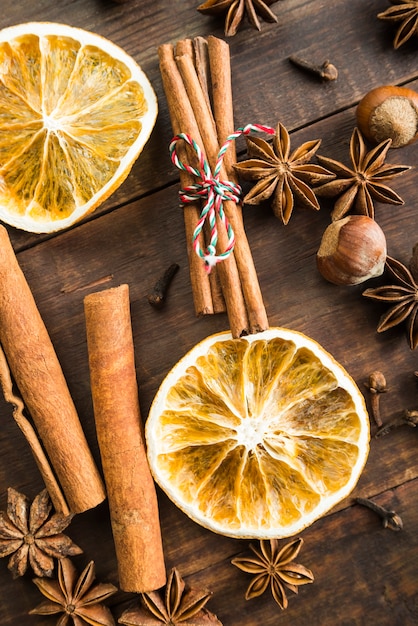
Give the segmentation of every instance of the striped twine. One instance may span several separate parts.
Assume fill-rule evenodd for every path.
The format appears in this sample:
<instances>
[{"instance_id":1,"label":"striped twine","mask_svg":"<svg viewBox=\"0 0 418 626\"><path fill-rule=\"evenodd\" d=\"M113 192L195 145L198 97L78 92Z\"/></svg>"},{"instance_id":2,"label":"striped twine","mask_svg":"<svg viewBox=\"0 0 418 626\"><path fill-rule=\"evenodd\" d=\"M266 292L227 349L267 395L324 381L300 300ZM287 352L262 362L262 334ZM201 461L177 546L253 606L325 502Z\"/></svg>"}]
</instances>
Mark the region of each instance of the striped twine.
<instances>
[{"instance_id":1,"label":"striped twine","mask_svg":"<svg viewBox=\"0 0 418 626\"><path fill-rule=\"evenodd\" d=\"M222 181L219 176L225 153L232 142L242 135L248 135L251 131L272 134L276 133L273 128L257 124L248 124L229 135L219 151L213 174L202 150L192 137L184 132L175 136L170 143L169 150L172 162L179 169L187 172L197 177L199 181L178 191L182 204L199 200L205 200L201 213L193 234L193 249L204 262L207 273L219 262L225 259L232 253L235 243L235 238L233 230L225 214L222 203L227 199L238 204L241 200L242 192L240 185L230 181ZM178 157L176 149L177 144L181 139L193 148L198 158L199 168L195 168L188 164L181 161ZM221 252L217 254L216 249L218 240L217 217L218 215L226 231L228 238L227 247ZM207 219L210 227L210 241L205 250L201 249L199 237Z\"/></svg>"}]
</instances>

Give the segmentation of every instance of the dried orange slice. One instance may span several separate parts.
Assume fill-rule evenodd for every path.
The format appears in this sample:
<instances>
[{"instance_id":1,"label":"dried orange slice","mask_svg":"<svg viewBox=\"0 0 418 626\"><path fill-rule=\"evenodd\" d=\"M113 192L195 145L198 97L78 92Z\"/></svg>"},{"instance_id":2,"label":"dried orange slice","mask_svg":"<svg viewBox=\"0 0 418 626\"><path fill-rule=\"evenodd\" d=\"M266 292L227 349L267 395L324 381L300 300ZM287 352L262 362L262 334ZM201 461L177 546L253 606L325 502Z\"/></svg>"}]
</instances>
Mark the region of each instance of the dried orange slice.
<instances>
[{"instance_id":1,"label":"dried orange slice","mask_svg":"<svg viewBox=\"0 0 418 626\"><path fill-rule=\"evenodd\" d=\"M157 113L156 96L144 72L126 52L108 40L96 34L62 24L48 23L25 23L0 30L0 220L15 227L37 233L56 231L70 226L92 211L110 195L125 179L153 129Z\"/></svg>"},{"instance_id":2,"label":"dried orange slice","mask_svg":"<svg viewBox=\"0 0 418 626\"><path fill-rule=\"evenodd\" d=\"M233 537L276 538L294 535L323 515L352 491L365 465L369 448L369 420L362 394L345 370L316 342L300 333L282 328L272 328L264 332L234 340L227 332L210 336L197 345L173 367L163 382L152 404L146 426L146 435L149 463L156 481L178 507L198 523L215 532Z\"/></svg>"}]
</instances>

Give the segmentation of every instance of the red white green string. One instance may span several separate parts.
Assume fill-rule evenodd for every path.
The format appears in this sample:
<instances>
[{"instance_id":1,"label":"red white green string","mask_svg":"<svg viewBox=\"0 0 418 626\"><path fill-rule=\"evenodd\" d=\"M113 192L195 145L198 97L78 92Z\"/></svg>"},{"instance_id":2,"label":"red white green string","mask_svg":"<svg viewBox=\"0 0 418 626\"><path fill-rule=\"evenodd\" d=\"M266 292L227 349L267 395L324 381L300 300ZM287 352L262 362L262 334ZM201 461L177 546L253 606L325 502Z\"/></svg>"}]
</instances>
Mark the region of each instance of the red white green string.
<instances>
[{"instance_id":1,"label":"red white green string","mask_svg":"<svg viewBox=\"0 0 418 626\"><path fill-rule=\"evenodd\" d=\"M274 134L275 130L270 127L257 124L250 124L238 129L228 137L218 153L213 175L202 150L192 137L185 133L180 133L173 138L170 144L169 149L172 162L176 167L193 175L200 179L194 184L186 187L179 192L180 199L183 204L203 199L205 202L193 234L193 249L202 258L209 273L212 267L229 256L233 251L235 243L235 238L233 230L225 214L223 207L223 201L230 200L238 204L242 196L241 186L233 182L220 180L220 173L225 153L232 142L242 135L247 135L252 131ZM177 143L182 139L194 149L199 161L199 169L179 160L176 150ZM217 253L216 248L218 240L217 215L219 216L228 236L227 247L221 252ZM201 249L199 237L207 219L210 227L210 241L205 250Z\"/></svg>"}]
</instances>

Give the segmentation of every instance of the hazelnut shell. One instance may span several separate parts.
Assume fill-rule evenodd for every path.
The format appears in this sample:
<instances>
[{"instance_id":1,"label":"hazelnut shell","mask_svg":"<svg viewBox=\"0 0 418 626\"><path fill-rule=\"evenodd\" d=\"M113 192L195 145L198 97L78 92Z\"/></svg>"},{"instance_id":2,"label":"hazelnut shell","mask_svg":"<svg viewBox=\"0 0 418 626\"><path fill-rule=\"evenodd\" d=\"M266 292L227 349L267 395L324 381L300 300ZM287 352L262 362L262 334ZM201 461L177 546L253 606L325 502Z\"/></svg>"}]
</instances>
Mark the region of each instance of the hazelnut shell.
<instances>
[{"instance_id":1,"label":"hazelnut shell","mask_svg":"<svg viewBox=\"0 0 418 626\"><path fill-rule=\"evenodd\" d=\"M392 142L391 147L398 148L411 143L418 138L418 93L408 88L386 85L370 90L360 101L356 110L358 128L367 139L374 143L380 143L390 138Z\"/></svg>"},{"instance_id":2,"label":"hazelnut shell","mask_svg":"<svg viewBox=\"0 0 418 626\"><path fill-rule=\"evenodd\" d=\"M336 285L357 285L367 280L381 275L384 270L387 251L386 239L382 229L372 218L362 215L351 215L342 219L332 222L324 232L316 258L318 270L325 279Z\"/></svg>"}]
</instances>

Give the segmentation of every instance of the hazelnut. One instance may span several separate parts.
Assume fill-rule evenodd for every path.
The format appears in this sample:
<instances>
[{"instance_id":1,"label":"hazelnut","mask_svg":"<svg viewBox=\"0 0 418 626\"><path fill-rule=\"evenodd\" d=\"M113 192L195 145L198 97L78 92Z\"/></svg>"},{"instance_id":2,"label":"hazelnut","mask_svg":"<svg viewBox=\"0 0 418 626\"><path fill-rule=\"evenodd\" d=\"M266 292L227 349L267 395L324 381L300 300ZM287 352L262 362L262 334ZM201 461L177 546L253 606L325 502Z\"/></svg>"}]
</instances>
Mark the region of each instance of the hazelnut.
<instances>
[{"instance_id":1,"label":"hazelnut","mask_svg":"<svg viewBox=\"0 0 418 626\"><path fill-rule=\"evenodd\" d=\"M364 136L371 142L380 143L390 138L392 142L391 147L398 148L413 142L418 136L418 93L408 88L387 85L375 88L366 94L360 101L357 108L357 125Z\"/></svg>"},{"instance_id":2,"label":"hazelnut","mask_svg":"<svg viewBox=\"0 0 418 626\"><path fill-rule=\"evenodd\" d=\"M316 258L318 270L325 279L332 283L339 285L354 285L362 283L371 278L380 276L384 270L387 251L386 239L382 229L372 218L362 215L351 215L331 223L324 232Z\"/></svg>"}]
</instances>

